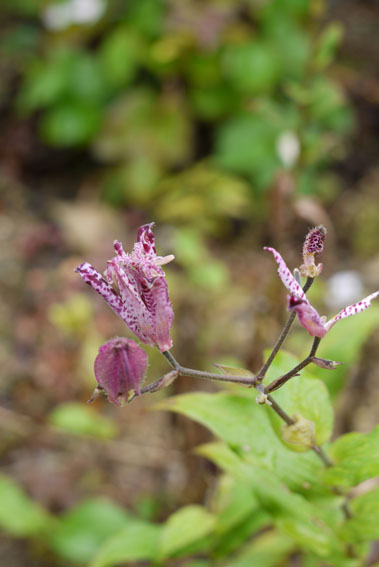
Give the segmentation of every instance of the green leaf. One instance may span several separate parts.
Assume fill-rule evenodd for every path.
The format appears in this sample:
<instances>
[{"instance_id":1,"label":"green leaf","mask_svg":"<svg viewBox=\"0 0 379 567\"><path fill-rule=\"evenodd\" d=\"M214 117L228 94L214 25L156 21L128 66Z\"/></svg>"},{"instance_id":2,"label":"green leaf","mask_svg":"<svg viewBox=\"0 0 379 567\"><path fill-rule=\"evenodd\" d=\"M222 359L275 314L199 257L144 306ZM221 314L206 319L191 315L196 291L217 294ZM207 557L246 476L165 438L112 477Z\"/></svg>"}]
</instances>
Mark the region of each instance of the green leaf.
<instances>
[{"instance_id":1,"label":"green leaf","mask_svg":"<svg viewBox=\"0 0 379 567\"><path fill-rule=\"evenodd\" d=\"M41 123L41 132L45 140L53 145L60 146L73 146L85 144L91 140L98 131L101 121L101 109L99 106L89 103L73 101L71 102L63 102L50 109L44 116Z\"/></svg>"},{"instance_id":2,"label":"green leaf","mask_svg":"<svg viewBox=\"0 0 379 567\"><path fill-rule=\"evenodd\" d=\"M95 498L81 503L70 510L60 518L59 524L51 539L51 545L54 551L66 559L78 563L86 563L91 560L102 544L113 535L121 530L127 523L131 523L133 520L121 507L103 498Z\"/></svg>"},{"instance_id":3,"label":"green leaf","mask_svg":"<svg viewBox=\"0 0 379 567\"><path fill-rule=\"evenodd\" d=\"M366 434L358 433L350 433L342 436L329 447L328 451L335 465L323 471L323 477L326 483L333 485L350 487L356 485L365 480L379 475L379 425L371 432Z\"/></svg>"},{"instance_id":4,"label":"green leaf","mask_svg":"<svg viewBox=\"0 0 379 567\"><path fill-rule=\"evenodd\" d=\"M320 445L329 440L333 427L333 410L327 389L324 383L320 380L311 377L310 371L306 368L301 371L301 375L290 379L283 387L273 393L274 400L291 416L299 414L304 418L313 422L315 429L315 442ZM296 358L286 352L283 351L278 354L270 368L265 381L267 384L272 380L287 372L299 362ZM280 438L284 438L281 434L281 430L283 422L274 412L267 408L271 420L274 428ZM295 450L305 450L301 446L285 443Z\"/></svg>"},{"instance_id":5,"label":"green leaf","mask_svg":"<svg viewBox=\"0 0 379 567\"><path fill-rule=\"evenodd\" d=\"M294 550L295 546L293 541L285 535L281 534L276 531L271 531L259 536L251 543L244 547L240 553L228 562L228 567L251 567L255 566L274 567L284 564L286 556Z\"/></svg>"},{"instance_id":6,"label":"green leaf","mask_svg":"<svg viewBox=\"0 0 379 567\"><path fill-rule=\"evenodd\" d=\"M110 419L103 416L93 408L79 402L69 402L56 407L50 414L49 419L52 424L62 430L68 433L80 435L87 435L103 439L113 438L117 433L117 429L115 423Z\"/></svg>"},{"instance_id":7,"label":"green leaf","mask_svg":"<svg viewBox=\"0 0 379 567\"><path fill-rule=\"evenodd\" d=\"M275 168L281 164L276 149L277 138L282 128L270 118L263 117L261 112L233 114L233 118L223 121L216 134L215 149L215 159L218 164L231 171L242 174L251 175L259 173L269 165L270 172L274 172Z\"/></svg>"},{"instance_id":8,"label":"green leaf","mask_svg":"<svg viewBox=\"0 0 379 567\"><path fill-rule=\"evenodd\" d=\"M23 537L36 535L46 529L51 521L47 513L44 509L29 498L16 482L4 475L0 475L0 525L2 529L14 536Z\"/></svg>"},{"instance_id":9,"label":"green leaf","mask_svg":"<svg viewBox=\"0 0 379 567\"><path fill-rule=\"evenodd\" d=\"M350 542L354 541L361 542L377 540L379 539L379 489L378 487L352 500L350 504L352 513L352 518L347 521L343 528L343 532L347 541Z\"/></svg>"},{"instance_id":10,"label":"green leaf","mask_svg":"<svg viewBox=\"0 0 379 567\"><path fill-rule=\"evenodd\" d=\"M158 555L160 560L177 555L180 551L211 533L214 529L215 521L214 517L201 506L191 505L183 508L171 515L166 522L162 531Z\"/></svg>"},{"instance_id":11,"label":"green leaf","mask_svg":"<svg viewBox=\"0 0 379 567\"><path fill-rule=\"evenodd\" d=\"M134 520L128 526L106 541L101 547L90 564L90 567L114 567L121 563L132 561L153 560L157 555L161 531L160 526L138 520Z\"/></svg>"},{"instance_id":12,"label":"green leaf","mask_svg":"<svg viewBox=\"0 0 379 567\"><path fill-rule=\"evenodd\" d=\"M314 58L314 62L318 69L322 69L329 65L334 59L336 51L340 44L343 36L343 29L340 23L336 22L333 22L324 30L319 40L318 45Z\"/></svg>"},{"instance_id":13,"label":"green leaf","mask_svg":"<svg viewBox=\"0 0 379 567\"><path fill-rule=\"evenodd\" d=\"M223 392L215 394L196 393L183 395L170 398L158 404L158 408L165 409L183 414L201 423L212 431L216 435L235 448L238 453L246 454L252 461L257 458L278 475L288 486L301 492L316 491L326 492L318 479L318 472L322 466L316 455L312 452L305 454L297 454L286 447L274 432L268 414L265 410L255 402L255 391L244 388L236 388L240 395Z\"/></svg>"},{"instance_id":14,"label":"green leaf","mask_svg":"<svg viewBox=\"0 0 379 567\"><path fill-rule=\"evenodd\" d=\"M230 45L225 47L222 61L222 65L226 78L233 86L238 91L243 93L254 94L264 93L271 90L276 83L280 75L280 66L278 57L274 50L271 49L269 44L265 44L262 40L243 44Z\"/></svg>"},{"instance_id":15,"label":"green leaf","mask_svg":"<svg viewBox=\"0 0 379 567\"><path fill-rule=\"evenodd\" d=\"M99 49L98 55L101 68L105 78L113 87L119 87L130 83L134 78L137 71L139 58L140 58L141 47L138 36L126 26L120 26L113 29L105 38Z\"/></svg>"},{"instance_id":16,"label":"green leaf","mask_svg":"<svg viewBox=\"0 0 379 567\"><path fill-rule=\"evenodd\" d=\"M250 539L252 535L270 523L270 516L261 509L252 489L249 483L237 480L230 475L223 475L218 484L215 494L211 503L211 510L214 512L216 520L215 533L215 542L213 548L213 554L217 557L223 557L235 550L239 549L246 540Z\"/></svg>"},{"instance_id":17,"label":"green leaf","mask_svg":"<svg viewBox=\"0 0 379 567\"><path fill-rule=\"evenodd\" d=\"M250 485L261 507L272 519L279 529L292 537L299 545L316 553L321 556L326 556L333 548L338 547L338 543L334 535L317 506L310 503L302 496L289 491L287 487L282 483L274 473L266 468L265 463L256 458L240 456L225 445L220 443L213 443L200 447L200 452L237 479Z\"/></svg>"}]
</instances>

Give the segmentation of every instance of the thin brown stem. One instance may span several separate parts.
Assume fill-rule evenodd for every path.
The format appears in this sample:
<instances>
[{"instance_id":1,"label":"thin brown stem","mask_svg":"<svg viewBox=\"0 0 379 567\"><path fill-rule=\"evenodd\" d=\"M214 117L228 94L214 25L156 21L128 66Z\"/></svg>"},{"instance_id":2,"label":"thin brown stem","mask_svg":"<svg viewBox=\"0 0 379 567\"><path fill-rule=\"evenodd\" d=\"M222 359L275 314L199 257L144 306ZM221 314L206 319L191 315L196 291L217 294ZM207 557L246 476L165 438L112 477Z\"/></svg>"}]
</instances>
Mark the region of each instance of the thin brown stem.
<instances>
[{"instance_id":1,"label":"thin brown stem","mask_svg":"<svg viewBox=\"0 0 379 567\"><path fill-rule=\"evenodd\" d=\"M290 315L277 340L267 360L263 365L256 376L257 380L262 381L264 377L281 347L287 336L291 328L295 318L296 314L294 310ZM311 286L315 278L308 277L302 291L307 292Z\"/></svg>"},{"instance_id":2,"label":"thin brown stem","mask_svg":"<svg viewBox=\"0 0 379 567\"><path fill-rule=\"evenodd\" d=\"M250 386L254 386L257 381L255 376L240 376L225 374L221 374L198 370L184 367L180 365L169 351L166 351L162 353L173 367L173 368L177 370L180 375L190 376L202 379L218 381L236 383L245 385Z\"/></svg>"},{"instance_id":3,"label":"thin brown stem","mask_svg":"<svg viewBox=\"0 0 379 567\"><path fill-rule=\"evenodd\" d=\"M302 369L314 361L312 359L317 351L321 339L315 336L309 355L291 370L287 373L271 382L265 389L265 393L273 392L283 386L288 380L297 375Z\"/></svg>"}]
</instances>

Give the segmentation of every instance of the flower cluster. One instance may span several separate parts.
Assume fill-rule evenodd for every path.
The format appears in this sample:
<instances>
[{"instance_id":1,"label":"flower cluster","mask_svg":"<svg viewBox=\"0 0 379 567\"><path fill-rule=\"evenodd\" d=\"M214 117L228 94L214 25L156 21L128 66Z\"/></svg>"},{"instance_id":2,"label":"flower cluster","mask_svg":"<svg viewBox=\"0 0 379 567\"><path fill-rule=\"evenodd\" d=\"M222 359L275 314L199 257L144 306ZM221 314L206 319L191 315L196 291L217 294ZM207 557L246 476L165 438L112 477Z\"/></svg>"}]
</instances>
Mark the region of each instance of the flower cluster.
<instances>
[{"instance_id":1,"label":"flower cluster","mask_svg":"<svg viewBox=\"0 0 379 567\"><path fill-rule=\"evenodd\" d=\"M322 338L334 325L337 321L356 314L362 312L370 306L372 300L379 296L379 291L373 293L368 296L357 303L346 307L331 319L327 322L326 317L321 317L315 308L311 305L302 288L290 271L280 254L275 249L265 246L264 250L271 252L276 260L278 267L278 273L281 280L289 292L288 299L288 309L295 311L302 326L308 331L311 336Z\"/></svg>"},{"instance_id":2,"label":"flower cluster","mask_svg":"<svg viewBox=\"0 0 379 567\"><path fill-rule=\"evenodd\" d=\"M108 304L123 320L132 332L145 344L158 347L162 352L170 349L172 345L170 330L174 316L168 294L168 288L164 273L161 266L173 260L174 256L161 257L156 254L154 236L152 230L153 222L140 227L138 232L137 241L131 254L125 253L120 241L114 241L115 257L108 261L106 272L104 277L90 264L86 262L78 266L75 270L82 276L83 280L105 299Z\"/></svg>"}]
</instances>

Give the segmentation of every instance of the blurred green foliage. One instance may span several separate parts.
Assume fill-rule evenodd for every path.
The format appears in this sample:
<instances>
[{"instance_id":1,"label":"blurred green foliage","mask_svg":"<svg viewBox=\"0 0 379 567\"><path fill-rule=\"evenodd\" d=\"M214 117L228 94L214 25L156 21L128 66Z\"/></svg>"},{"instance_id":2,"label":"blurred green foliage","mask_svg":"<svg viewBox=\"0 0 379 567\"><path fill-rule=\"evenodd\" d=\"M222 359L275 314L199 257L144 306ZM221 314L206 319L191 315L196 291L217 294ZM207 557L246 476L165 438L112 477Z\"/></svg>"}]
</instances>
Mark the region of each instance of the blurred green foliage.
<instances>
[{"instance_id":1,"label":"blurred green foliage","mask_svg":"<svg viewBox=\"0 0 379 567\"><path fill-rule=\"evenodd\" d=\"M218 178L217 187L227 186L229 198L246 180L251 200L257 199L283 167L292 170L300 193L316 193L318 176L340 148L344 135L352 128L352 113L341 91L327 71L342 37L341 26L332 22L326 29L321 26L322 4L315 0L270 0L259 2L208 1L199 6L189 0L175 4L166 0L131 0L124 3L111 0L102 4L105 9L93 22L81 23L74 18L64 26L47 15L55 3L45 3L38 12L46 27L38 29L38 48L34 48L22 64L22 82L15 106L23 115L37 114L39 132L47 144L63 147L86 147L103 165L102 185L104 198L114 204L132 203L140 205L165 195L168 182L174 193L181 190L183 180L189 193L208 186L210 172ZM171 202L157 213L165 221L189 220L199 212L197 200L209 206L204 190L195 201L187 201L185 211ZM280 142L289 132L298 148L288 157ZM19 28L10 42L22 44L30 42L30 30ZM30 14L30 3L21 2L6 6L10 12ZM192 174L199 158L206 163Z\"/></svg>"}]
</instances>

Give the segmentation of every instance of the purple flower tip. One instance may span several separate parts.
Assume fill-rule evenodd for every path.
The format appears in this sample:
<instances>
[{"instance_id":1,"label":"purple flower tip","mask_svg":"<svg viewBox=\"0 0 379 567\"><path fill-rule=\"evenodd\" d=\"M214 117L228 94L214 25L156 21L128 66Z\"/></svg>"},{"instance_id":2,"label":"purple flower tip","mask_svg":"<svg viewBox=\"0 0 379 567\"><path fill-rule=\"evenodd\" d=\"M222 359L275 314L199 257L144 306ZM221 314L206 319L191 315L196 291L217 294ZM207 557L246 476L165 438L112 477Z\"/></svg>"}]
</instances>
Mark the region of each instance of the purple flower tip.
<instances>
[{"instance_id":1,"label":"purple flower tip","mask_svg":"<svg viewBox=\"0 0 379 567\"><path fill-rule=\"evenodd\" d=\"M319 226L312 228L308 233L305 239L303 250L303 255L312 254L321 254L323 251L324 243L327 231L323 225L319 225Z\"/></svg>"},{"instance_id":2,"label":"purple flower tip","mask_svg":"<svg viewBox=\"0 0 379 567\"><path fill-rule=\"evenodd\" d=\"M170 349L172 345L170 330L174 316L168 294L167 282L161 266L172 260L173 256L162 257L157 256L152 228L154 222L139 227L137 240L132 253L126 254L119 240L114 242L115 257L108 261L106 272L104 277L99 273L88 263L84 263L77 267L76 271L82 276L83 280L95 290L123 320L129 328L142 342L151 346L157 346L162 352Z\"/></svg>"},{"instance_id":3,"label":"purple flower tip","mask_svg":"<svg viewBox=\"0 0 379 567\"><path fill-rule=\"evenodd\" d=\"M118 337L110 340L99 348L99 352L95 360L94 369L96 379L100 388L105 391L110 402L116 405L120 405L120 402L127 402L130 390L140 394L140 384L142 383L147 366L147 355L135 342L129 339Z\"/></svg>"}]
</instances>

